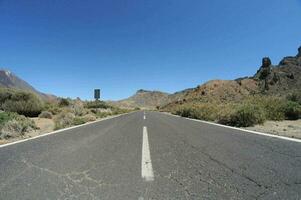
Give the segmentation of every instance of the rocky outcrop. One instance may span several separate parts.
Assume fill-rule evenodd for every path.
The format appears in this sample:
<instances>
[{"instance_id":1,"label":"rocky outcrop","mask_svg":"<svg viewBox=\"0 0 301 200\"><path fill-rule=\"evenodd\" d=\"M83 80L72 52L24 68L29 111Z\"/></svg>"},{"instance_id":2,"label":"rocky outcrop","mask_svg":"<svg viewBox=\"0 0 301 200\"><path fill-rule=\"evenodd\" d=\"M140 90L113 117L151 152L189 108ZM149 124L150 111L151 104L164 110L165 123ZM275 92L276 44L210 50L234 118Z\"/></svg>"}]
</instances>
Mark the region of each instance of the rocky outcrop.
<instances>
[{"instance_id":1,"label":"rocky outcrop","mask_svg":"<svg viewBox=\"0 0 301 200\"><path fill-rule=\"evenodd\" d=\"M262 65L257 72L254 77L254 79L260 81L260 85L259 83L260 89L261 87L263 91L269 89L269 85L268 81L270 74L271 76L272 68L273 68L272 63L269 57L264 57L262 60Z\"/></svg>"},{"instance_id":2,"label":"rocky outcrop","mask_svg":"<svg viewBox=\"0 0 301 200\"><path fill-rule=\"evenodd\" d=\"M261 92L271 94L275 94L280 95L286 93L286 91L296 89L301 89L301 47L299 47L297 56L289 56L285 57L280 61L279 65L273 66L269 58L263 58L262 65L253 78L258 81L259 88Z\"/></svg>"}]
</instances>

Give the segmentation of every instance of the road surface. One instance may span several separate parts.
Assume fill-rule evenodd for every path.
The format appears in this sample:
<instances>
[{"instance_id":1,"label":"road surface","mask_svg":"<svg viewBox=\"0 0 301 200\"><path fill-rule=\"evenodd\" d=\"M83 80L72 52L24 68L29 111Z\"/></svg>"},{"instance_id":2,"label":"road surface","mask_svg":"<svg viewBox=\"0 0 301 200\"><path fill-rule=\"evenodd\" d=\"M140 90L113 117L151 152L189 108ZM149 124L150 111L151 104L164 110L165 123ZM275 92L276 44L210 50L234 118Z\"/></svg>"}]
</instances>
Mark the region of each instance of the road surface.
<instances>
[{"instance_id":1,"label":"road surface","mask_svg":"<svg viewBox=\"0 0 301 200\"><path fill-rule=\"evenodd\" d=\"M29 199L106 199L119 200L132 199L136 200L155 199L281 199L301 200L301 143L259 135L212 125L156 112L145 112L141 111L122 116L20 143L7 146L0 148L0 199Z\"/></svg>"}]
</instances>

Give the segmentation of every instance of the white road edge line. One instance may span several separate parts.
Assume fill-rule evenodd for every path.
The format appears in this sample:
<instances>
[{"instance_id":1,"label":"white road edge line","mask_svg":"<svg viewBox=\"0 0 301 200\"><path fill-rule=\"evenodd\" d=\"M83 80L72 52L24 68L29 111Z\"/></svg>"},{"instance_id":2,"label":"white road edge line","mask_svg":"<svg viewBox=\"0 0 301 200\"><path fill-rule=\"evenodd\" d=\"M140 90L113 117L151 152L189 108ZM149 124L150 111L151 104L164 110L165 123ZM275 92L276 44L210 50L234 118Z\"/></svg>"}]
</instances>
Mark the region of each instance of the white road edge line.
<instances>
[{"instance_id":1,"label":"white road edge line","mask_svg":"<svg viewBox=\"0 0 301 200\"><path fill-rule=\"evenodd\" d=\"M210 122L202 120L194 119L183 117L176 115L174 115L170 113L166 113L162 112L165 114L176 117L182 118L193 121L200 122L204 123L221 127L237 130L249 133L251 133L263 136L275 138L284 140L296 142L301 143L301 139L291 138L288 137L275 135L261 132L249 130L244 129L230 126L219 124L212 122Z\"/></svg>"},{"instance_id":2,"label":"white road edge line","mask_svg":"<svg viewBox=\"0 0 301 200\"><path fill-rule=\"evenodd\" d=\"M147 131L147 127L144 126L143 129L143 134L142 149L142 153L141 170L141 174L142 178L146 181L154 181L154 176L151 159L149 147L148 135Z\"/></svg>"},{"instance_id":3,"label":"white road edge line","mask_svg":"<svg viewBox=\"0 0 301 200\"><path fill-rule=\"evenodd\" d=\"M86 123L81 125L74 126L66 128L51 132L43 134L33 137L25 139L23 139L13 142L0 145L0 149L1 148L16 144L21 143L32 140L36 139L50 135L57 133L63 132L69 130L78 128L84 126L92 124L103 121L119 117L125 115L133 113L134 112L129 112L131 113L126 113L118 115L112 116L105 118L101 119L91 122Z\"/></svg>"}]
</instances>

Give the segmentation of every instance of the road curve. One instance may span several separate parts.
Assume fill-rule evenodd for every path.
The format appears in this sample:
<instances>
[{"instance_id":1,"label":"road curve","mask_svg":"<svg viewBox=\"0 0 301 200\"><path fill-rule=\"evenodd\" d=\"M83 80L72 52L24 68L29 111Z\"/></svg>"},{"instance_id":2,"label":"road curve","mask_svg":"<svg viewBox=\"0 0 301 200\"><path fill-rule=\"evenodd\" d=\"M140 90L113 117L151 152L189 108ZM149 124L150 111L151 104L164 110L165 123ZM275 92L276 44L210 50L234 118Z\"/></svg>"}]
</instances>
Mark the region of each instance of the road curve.
<instances>
[{"instance_id":1,"label":"road curve","mask_svg":"<svg viewBox=\"0 0 301 200\"><path fill-rule=\"evenodd\" d=\"M141 111L99 122L0 148L0 199L29 199L135 199L139 200L150 199L290 199L294 200L301 199L301 143L248 133L239 130L235 130L155 112Z\"/></svg>"}]
</instances>

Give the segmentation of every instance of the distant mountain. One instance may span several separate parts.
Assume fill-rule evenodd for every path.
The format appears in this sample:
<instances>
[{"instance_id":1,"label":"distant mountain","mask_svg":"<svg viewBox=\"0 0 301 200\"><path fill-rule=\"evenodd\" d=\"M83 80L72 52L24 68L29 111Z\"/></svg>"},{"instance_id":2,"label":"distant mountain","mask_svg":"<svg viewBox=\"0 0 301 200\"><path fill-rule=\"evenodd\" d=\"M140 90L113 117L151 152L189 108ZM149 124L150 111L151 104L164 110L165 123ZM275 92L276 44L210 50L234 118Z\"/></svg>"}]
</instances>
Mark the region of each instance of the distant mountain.
<instances>
[{"instance_id":1,"label":"distant mountain","mask_svg":"<svg viewBox=\"0 0 301 200\"><path fill-rule=\"evenodd\" d=\"M168 102L168 98L169 94L167 93L162 92L158 91L151 91L140 89L132 96L126 99L124 99L119 101L109 102L112 104L120 107L127 108L133 108L138 107L144 109L153 109L157 107L155 106L159 106L167 102Z\"/></svg>"},{"instance_id":2,"label":"distant mountain","mask_svg":"<svg viewBox=\"0 0 301 200\"><path fill-rule=\"evenodd\" d=\"M52 100L56 98L54 95L51 95L40 92L33 87L25 81L18 77L8 70L0 70L0 87L17 89L34 93L41 97L42 99L47 100Z\"/></svg>"}]
</instances>

